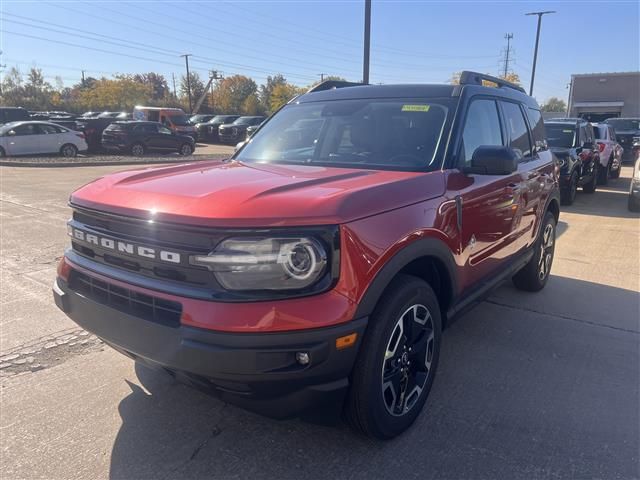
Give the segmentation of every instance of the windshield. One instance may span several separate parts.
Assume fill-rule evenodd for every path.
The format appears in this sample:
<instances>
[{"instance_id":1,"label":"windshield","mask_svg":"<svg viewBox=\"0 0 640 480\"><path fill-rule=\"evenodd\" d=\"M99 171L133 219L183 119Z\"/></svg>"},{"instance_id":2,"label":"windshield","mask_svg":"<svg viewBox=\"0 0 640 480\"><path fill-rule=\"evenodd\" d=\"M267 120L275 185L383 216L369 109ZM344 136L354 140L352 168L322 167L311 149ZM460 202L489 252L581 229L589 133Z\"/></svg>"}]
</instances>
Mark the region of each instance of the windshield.
<instances>
[{"instance_id":1,"label":"windshield","mask_svg":"<svg viewBox=\"0 0 640 480\"><path fill-rule=\"evenodd\" d=\"M613 126L614 130L619 131L633 131L640 130L640 119L609 119L605 122Z\"/></svg>"},{"instance_id":2,"label":"windshield","mask_svg":"<svg viewBox=\"0 0 640 480\"><path fill-rule=\"evenodd\" d=\"M189 117L183 114L177 114L173 115L170 115L169 117L172 124L178 126L185 126L190 125L189 121Z\"/></svg>"},{"instance_id":3,"label":"windshield","mask_svg":"<svg viewBox=\"0 0 640 480\"><path fill-rule=\"evenodd\" d=\"M20 123L21 122L10 122L0 126L0 135L3 135L10 130Z\"/></svg>"},{"instance_id":4,"label":"windshield","mask_svg":"<svg viewBox=\"0 0 640 480\"><path fill-rule=\"evenodd\" d=\"M214 117L208 122L210 123L214 123L225 124L231 122L237 118L238 117L230 116L219 115Z\"/></svg>"},{"instance_id":5,"label":"windshield","mask_svg":"<svg viewBox=\"0 0 640 480\"><path fill-rule=\"evenodd\" d=\"M575 128L570 125L556 124L552 124L546 123L545 127L547 138L547 142L550 147L569 148L573 147L575 143Z\"/></svg>"},{"instance_id":6,"label":"windshield","mask_svg":"<svg viewBox=\"0 0 640 480\"><path fill-rule=\"evenodd\" d=\"M301 164L364 168L383 168L403 170L423 169L427 167L436 168L435 155L442 133L448 109L446 101L364 99L294 104L288 105L263 126L246 146L238 152L235 159L247 162Z\"/></svg>"},{"instance_id":7,"label":"windshield","mask_svg":"<svg viewBox=\"0 0 640 480\"><path fill-rule=\"evenodd\" d=\"M189 119L191 123L196 124L194 123L198 123L205 122L209 116L207 115L194 115Z\"/></svg>"},{"instance_id":8,"label":"windshield","mask_svg":"<svg viewBox=\"0 0 640 480\"><path fill-rule=\"evenodd\" d=\"M235 125L247 125L252 124L253 118L249 117L241 117L232 122Z\"/></svg>"}]
</instances>

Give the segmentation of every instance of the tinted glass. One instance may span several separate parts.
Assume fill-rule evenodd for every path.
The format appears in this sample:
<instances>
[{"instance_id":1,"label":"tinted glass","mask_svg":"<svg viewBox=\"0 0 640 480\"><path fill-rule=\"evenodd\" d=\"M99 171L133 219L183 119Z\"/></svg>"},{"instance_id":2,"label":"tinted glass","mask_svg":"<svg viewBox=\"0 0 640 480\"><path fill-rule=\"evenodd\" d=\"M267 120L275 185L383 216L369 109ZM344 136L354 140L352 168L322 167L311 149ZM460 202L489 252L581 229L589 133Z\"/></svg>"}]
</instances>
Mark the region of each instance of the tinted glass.
<instances>
[{"instance_id":1,"label":"tinted glass","mask_svg":"<svg viewBox=\"0 0 640 480\"><path fill-rule=\"evenodd\" d=\"M180 114L176 115L170 115L170 120L173 125L180 126L184 126L189 125L189 119L186 115Z\"/></svg>"},{"instance_id":2,"label":"tinted glass","mask_svg":"<svg viewBox=\"0 0 640 480\"><path fill-rule=\"evenodd\" d=\"M607 127L602 125L598 125L600 126L593 126L594 134L596 139L607 139L607 132L606 134Z\"/></svg>"},{"instance_id":3,"label":"tinted glass","mask_svg":"<svg viewBox=\"0 0 640 480\"><path fill-rule=\"evenodd\" d=\"M435 156L447 114L447 107L444 101L362 99L294 104L288 105L280 111L256 133L251 142L238 152L236 159L249 162L305 164L359 168L425 169L436 165Z\"/></svg>"},{"instance_id":4,"label":"tinted glass","mask_svg":"<svg viewBox=\"0 0 640 480\"><path fill-rule=\"evenodd\" d=\"M33 135L38 134L38 130L35 124L27 124L25 125L20 125L12 129L15 131L16 135Z\"/></svg>"},{"instance_id":5,"label":"tinted glass","mask_svg":"<svg viewBox=\"0 0 640 480\"><path fill-rule=\"evenodd\" d=\"M627 131L640 130L640 119L608 119L607 123L613 126L615 131Z\"/></svg>"},{"instance_id":6,"label":"tinted glass","mask_svg":"<svg viewBox=\"0 0 640 480\"><path fill-rule=\"evenodd\" d=\"M541 114L539 110L530 108L526 109L529 120L530 125L532 129L532 133L535 149L536 152L546 150L547 146L544 122Z\"/></svg>"},{"instance_id":7,"label":"tinted glass","mask_svg":"<svg viewBox=\"0 0 640 480\"><path fill-rule=\"evenodd\" d=\"M575 137L576 129L570 125L566 124L546 124L545 126L548 146L562 148L572 148L575 144Z\"/></svg>"},{"instance_id":8,"label":"tinted glass","mask_svg":"<svg viewBox=\"0 0 640 480\"><path fill-rule=\"evenodd\" d=\"M518 152L524 157L531 156L531 148L528 129L520 107L518 104L507 102L502 102L504 112L506 128L509 135L510 141L509 146Z\"/></svg>"},{"instance_id":9,"label":"tinted glass","mask_svg":"<svg viewBox=\"0 0 640 480\"><path fill-rule=\"evenodd\" d=\"M44 134L55 134L62 133L63 130L60 128L52 125L40 124L39 126L38 124L39 133Z\"/></svg>"},{"instance_id":10,"label":"tinted glass","mask_svg":"<svg viewBox=\"0 0 640 480\"><path fill-rule=\"evenodd\" d=\"M466 165L470 165L474 151L480 146L487 145L504 145L498 113L496 104L494 100L482 99L473 101L470 106L467 115L463 132L463 143L461 152L461 156L464 160Z\"/></svg>"}]
</instances>

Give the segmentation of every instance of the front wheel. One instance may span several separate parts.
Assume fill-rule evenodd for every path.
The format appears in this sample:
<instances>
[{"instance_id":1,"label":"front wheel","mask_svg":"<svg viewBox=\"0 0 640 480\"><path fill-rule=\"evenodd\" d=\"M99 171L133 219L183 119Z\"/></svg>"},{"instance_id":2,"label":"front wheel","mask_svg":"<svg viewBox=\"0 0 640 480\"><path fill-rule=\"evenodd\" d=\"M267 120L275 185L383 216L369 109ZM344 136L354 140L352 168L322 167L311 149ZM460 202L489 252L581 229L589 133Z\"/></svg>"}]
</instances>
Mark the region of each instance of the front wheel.
<instances>
[{"instance_id":1,"label":"front wheel","mask_svg":"<svg viewBox=\"0 0 640 480\"><path fill-rule=\"evenodd\" d=\"M556 225L556 221L554 216L551 212L547 212L542 223L538 238L535 243L533 249L533 255L527 264L519 271L514 276L512 280L516 288L526 291L534 292L542 290L546 284L548 280L554 256L555 247Z\"/></svg>"},{"instance_id":2,"label":"front wheel","mask_svg":"<svg viewBox=\"0 0 640 480\"><path fill-rule=\"evenodd\" d=\"M190 155L193 151L193 149L191 145L187 143L184 144L180 146L179 153L181 155L186 156Z\"/></svg>"},{"instance_id":3,"label":"front wheel","mask_svg":"<svg viewBox=\"0 0 640 480\"><path fill-rule=\"evenodd\" d=\"M66 144L61 147L60 151L60 155L66 158L73 158L77 156L78 150L74 145L70 144Z\"/></svg>"},{"instance_id":4,"label":"front wheel","mask_svg":"<svg viewBox=\"0 0 640 480\"><path fill-rule=\"evenodd\" d=\"M434 380L439 358L441 331L441 316L437 297L429 285L421 279L407 275L399 275L390 284L373 313L351 377L351 386L345 406L345 415L349 423L357 430L369 436L380 439L389 439L401 433L411 426L422 410Z\"/></svg>"}]
</instances>

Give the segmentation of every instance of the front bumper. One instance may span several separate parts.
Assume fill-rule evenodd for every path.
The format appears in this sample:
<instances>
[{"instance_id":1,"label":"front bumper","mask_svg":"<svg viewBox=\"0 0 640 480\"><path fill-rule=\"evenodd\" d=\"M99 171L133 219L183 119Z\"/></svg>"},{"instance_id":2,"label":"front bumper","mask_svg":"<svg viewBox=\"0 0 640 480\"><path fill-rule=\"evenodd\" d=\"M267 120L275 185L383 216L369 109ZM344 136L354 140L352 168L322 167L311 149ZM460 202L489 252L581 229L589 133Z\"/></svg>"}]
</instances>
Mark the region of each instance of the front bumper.
<instances>
[{"instance_id":1,"label":"front bumper","mask_svg":"<svg viewBox=\"0 0 640 480\"><path fill-rule=\"evenodd\" d=\"M328 408L335 411L341 406L349 384L349 378L367 322L367 317L330 327L298 331L271 333L236 333L220 332L181 325L166 325L126 313L94 300L73 289L61 276L54 283L53 294L56 305L81 327L94 334L119 351L147 365L165 370L179 378L215 393L226 401L274 418L295 416L307 411ZM340 350L336 349L336 339L353 333L357 333L357 341L353 346ZM302 366L295 357L298 352L308 353L310 362Z\"/></svg>"}]
</instances>

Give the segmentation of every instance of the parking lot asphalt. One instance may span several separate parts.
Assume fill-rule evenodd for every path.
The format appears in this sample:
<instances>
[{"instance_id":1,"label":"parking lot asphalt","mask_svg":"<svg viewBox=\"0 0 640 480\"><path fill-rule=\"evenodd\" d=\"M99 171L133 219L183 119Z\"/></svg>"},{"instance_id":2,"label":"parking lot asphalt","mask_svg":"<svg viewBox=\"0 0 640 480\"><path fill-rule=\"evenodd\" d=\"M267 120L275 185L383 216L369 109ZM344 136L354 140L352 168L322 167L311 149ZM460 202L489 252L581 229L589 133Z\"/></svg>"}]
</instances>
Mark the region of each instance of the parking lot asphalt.
<instances>
[{"instance_id":1,"label":"parking lot asphalt","mask_svg":"<svg viewBox=\"0 0 640 480\"><path fill-rule=\"evenodd\" d=\"M445 478L449 479L584 478L628 479L640 477L640 218L626 210L626 194L632 169L625 167L622 176L592 195L579 194L575 204L562 210L552 276L543 292L527 295L506 284L459 320L444 333L439 372L424 412L407 433L388 443L373 442L354 434L342 424L330 425L308 420L273 421L244 411L139 366L80 330L54 307L50 290L56 263L66 244L67 194L74 188L117 167L83 167L60 169L0 167L0 262L2 273L0 300L0 478L155 478Z\"/></svg>"}]
</instances>

